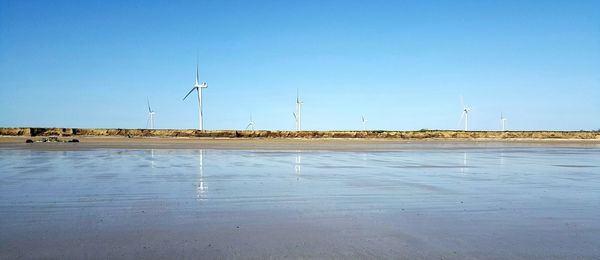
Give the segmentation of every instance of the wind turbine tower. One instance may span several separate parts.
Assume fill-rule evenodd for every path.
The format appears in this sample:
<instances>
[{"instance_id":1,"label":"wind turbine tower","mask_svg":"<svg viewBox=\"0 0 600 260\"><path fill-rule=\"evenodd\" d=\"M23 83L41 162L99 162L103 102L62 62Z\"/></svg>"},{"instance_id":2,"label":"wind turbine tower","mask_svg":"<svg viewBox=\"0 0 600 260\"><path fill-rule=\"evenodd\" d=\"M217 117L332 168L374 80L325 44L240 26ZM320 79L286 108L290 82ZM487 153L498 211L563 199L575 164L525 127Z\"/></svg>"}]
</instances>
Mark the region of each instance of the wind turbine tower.
<instances>
[{"instance_id":1,"label":"wind turbine tower","mask_svg":"<svg viewBox=\"0 0 600 260\"><path fill-rule=\"evenodd\" d=\"M502 113L501 112L501 117L500 117L502 129L502 131L506 131L505 124L507 119L504 117Z\"/></svg>"},{"instance_id":2,"label":"wind turbine tower","mask_svg":"<svg viewBox=\"0 0 600 260\"><path fill-rule=\"evenodd\" d=\"M154 124L156 111L152 110L149 102L149 98L147 98L148 112L147 128L148 128L149 125L149 129L154 129Z\"/></svg>"},{"instance_id":3,"label":"wind turbine tower","mask_svg":"<svg viewBox=\"0 0 600 260\"><path fill-rule=\"evenodd\" d=\"M468 115L472 108L465 106L462 95L461 98L461 104L463 108L461 115L460 121L459 122L464 120L464 131L468 131Z\"/></svg>"},{"instance_id":4,"label":"wind turbine tower","mask_svg":"<svg viewBox=\"0 0 600 260\"><path fill-rule=\"evenodd\" d=\"M300 100L299 95L297 90L297 92L296 105L294 115L296 126L296 131L301 131L302 127L301 126L301 119L302 119L301 115L303 102Z\"/></svg>"},{"instance_id":5,"label":"wind turbine tower","mask_svg":"<svg viewBox=\"0 0 600 260\"><path fill-rule=\"evenodd\" d=\"M201 85L199 82L199 78L198 63L197 61L196 71L196 75L195 82L192 89L191 89L183 99L184 100L195 90L197 91L198 99L199 120L199 130L204 130L203 127L203 122L202 101L202 89L207 88L208 88L207 82L203 82Z\"/></svg>"}]
</instances>

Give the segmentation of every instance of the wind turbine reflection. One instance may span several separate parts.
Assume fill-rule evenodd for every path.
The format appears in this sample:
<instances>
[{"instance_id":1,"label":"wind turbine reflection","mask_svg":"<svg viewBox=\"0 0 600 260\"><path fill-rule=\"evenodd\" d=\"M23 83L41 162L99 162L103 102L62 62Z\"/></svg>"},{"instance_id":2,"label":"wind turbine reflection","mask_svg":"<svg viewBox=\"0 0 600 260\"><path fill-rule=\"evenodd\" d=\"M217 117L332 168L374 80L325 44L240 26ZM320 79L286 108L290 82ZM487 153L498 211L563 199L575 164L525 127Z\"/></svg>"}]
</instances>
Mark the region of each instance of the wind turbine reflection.
<instances>
[{"instance_id":1,"label":"wind turbine reflection","mask_svg":"<svg viewBox=\"0 0 600 260\"><path fill-rule=\"evenodd\" d=\"M468 154L467 152L463 152L463 160L461 169L461 173L465 173L468 172Z\"/></svg>"},{"instance_id":2,"label":"wind turbine reflection","mask_svg":"<svg viewBox=\"0 0 600 260\"><path fill-rule=\"evenodd\" d=\"M297 175L301 175L301 166L302 162L301 151L296 151L295 160L295 174Z\"/></svg>"},{"instance_id":3,"label":"wind turbine reflection","mask_svg":"<svg viewBox=\"0 0 600 260\"><path fill-rule=\"evenodd\" d=\"M204 153L203 149L199 149L199 171L198 182L197 186L196 191L197 200L203 200L204 196L207 191L207 187L203 178L203 153Z\"/></svg>"}]
</instances>

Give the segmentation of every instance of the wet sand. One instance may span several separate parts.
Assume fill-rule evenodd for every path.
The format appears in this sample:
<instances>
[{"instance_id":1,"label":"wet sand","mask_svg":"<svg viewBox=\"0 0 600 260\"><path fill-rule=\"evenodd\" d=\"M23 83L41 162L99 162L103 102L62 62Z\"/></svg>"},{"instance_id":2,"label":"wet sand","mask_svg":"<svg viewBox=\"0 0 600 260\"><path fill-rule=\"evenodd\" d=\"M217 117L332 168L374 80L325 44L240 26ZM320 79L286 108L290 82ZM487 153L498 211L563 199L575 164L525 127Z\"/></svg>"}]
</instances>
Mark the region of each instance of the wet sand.
<instances>
[{"instance_id":1,"label":"wet sand","mask_svg":"<svg viewBox=\"0 0 600 260\"><path fill-rule=\"evenodd\" d=\"M108 148L121 149L223 149L246 150L250 149L273 150L365 150L372 151L383 150L447 148L451 149L465 147L530 147L535 146L558 147L600 147L600 140L588 139L486 139L482 138L476 139L432 139L415 140L393 139L368 139L364 138L358 139L324 138L305 139L299 138L283 138L279 139L269 138L167 138L137 137L131 138L115 136L111 137L83 136L60 137L65 140L78 139L80 143L41 143L25 144L26 139L39 140L44 137L18 137L0 136L0 147L10 148L44 150L79 150Z\"/></svg>"},{"instance_id":2,"label":"wet sand","mask_svg":"<svg viewBox=\"0 0 600 260\"><path fill-rule=\"evenodd\" d=\"M0 259L29 259L33 258L76 259L136 258L151 259L180 258L206 259L323 258L332 259L363 258L422 259L599 259L600 248L600 146L593 142L576 142L430 141L424 142L357 140L268 140L173 139L80 138L81 143L43 143L25 144L23 140L0 137Z\"/></svg>"}]
</instances>

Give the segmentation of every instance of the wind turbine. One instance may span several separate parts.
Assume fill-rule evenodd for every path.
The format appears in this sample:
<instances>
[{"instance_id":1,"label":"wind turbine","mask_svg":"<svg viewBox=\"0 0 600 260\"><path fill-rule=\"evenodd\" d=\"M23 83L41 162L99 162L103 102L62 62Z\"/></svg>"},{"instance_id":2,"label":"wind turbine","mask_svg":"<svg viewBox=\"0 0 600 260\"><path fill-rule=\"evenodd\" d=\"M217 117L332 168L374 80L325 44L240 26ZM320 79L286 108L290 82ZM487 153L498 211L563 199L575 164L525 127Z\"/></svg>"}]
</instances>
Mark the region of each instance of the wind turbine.
<instances>
[{"instance_id":1,"label":"wind turbine","mask_svg":"<svg viewBox=\"0 0 600 260\"><path fill-rule=\"evenodd\" d=\"M465 106L462 95L461 98L461 104L463 108L461 115L461 119L460 117L459 123L464 120L464 131L468 131L468 114L471 110L471 108L466 106Z\"/></svg>"},{"instance_id":2,"label":"wind turbine","mask_svg":"<svg viewBox=\"0 0 600 260\"><path fill-rule=\"evenodd\" d=\"M300 101L299 95L297 90L296 106L295 109L296 110L293 114L295 119L296 125L296 131L300 131L302 129L301 126L301 112L303 103L304 102Z\"/></svg>"},{"instance_id":3,"label":"wind turbine","mask_svg":"<svg viewBox=\"0 0 600 260\"><path fill-rule=\"evenodd\" d=\"M246 130L251 129L253 131L254 131L255 123L252 118L252 115L250 115L250 119L249 123L246 128Z\"/></svg>"},{"instance_id":4,"label":"wind turbine","mask_svg":"<svg viewBox=\"0 0 600 260\"><path fill-rule=\"evenodd\" d=\"M363 126L363 130L366 131L367 129L367 121L364 116L361 116L361 122Z\"/></svg>"},{"instance_id":5,"label":"wind turbine","mask_svg":"<svg viewBox=\"0 0 600 260\"><path fill-rule=\"evenodd\" d=\"M192 89L191 89L183 99L184 101L195 89L197 92L198 97L199 121L199 130L203 130L203 122L202 101L202 89L207 88L208 88L208 86L206 82L201 83L200 85L199 81L198 62L197 62L195 82Z\"/></svg>"},{"instance_id":6,"label":"wind turbine","mask_svg":"<svg viewBox=\"0 0 600 260\"><path fill-rule=\"evenodd\" d=\"M148 112L147 128L150 127L149 129L154 129L154 124L156 111L152 110L149 102L149 98L147 98Z\"/></svg>"},{"instance_id":7,"label":"wind turbine","mask_svg":"<svg viewBox=\"0 0 600 260\"><path fill-rule=\"evenodd\" d=\"M502 129L502 131L505 131L505 124L507 119L503 116L503 113L501 113L501 117L500 117Z\"/></svg>"}]
</instances>

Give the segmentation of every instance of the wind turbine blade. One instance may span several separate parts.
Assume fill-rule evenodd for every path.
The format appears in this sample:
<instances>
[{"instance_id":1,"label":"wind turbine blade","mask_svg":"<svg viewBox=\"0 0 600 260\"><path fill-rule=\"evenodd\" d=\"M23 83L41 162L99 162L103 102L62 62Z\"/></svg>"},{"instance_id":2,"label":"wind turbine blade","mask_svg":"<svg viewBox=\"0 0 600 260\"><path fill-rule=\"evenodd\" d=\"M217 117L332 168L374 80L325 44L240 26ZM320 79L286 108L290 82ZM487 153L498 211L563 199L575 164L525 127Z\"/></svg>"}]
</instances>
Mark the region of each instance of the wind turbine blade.
<instances>
[{"instance_id":1,"label":"wind turbine blade","mask_svg":"<svg viewBox=\"0 0 600 260\"><path fill-rule=\"evenodd\" d=\"M151 113L152 112L149 101L149 98L147 98L147 103L149 112Z\"/></svg>"},{"instance_id":2,"label":"wind turbine blade","mask_svg":"<svg viewBox=\"0 0 600 260\"><path fill-rule=\"evenodd\" d=\"M187 97L187 95L188 97L190 93L191 94L195 88L192 88L183 99L184 101Z\"/></svg>"},{"instance_id":3,"label":"wind turbine blade","mask_svg":"<svg viewBox=\"0 0 600 260\"><path fill-rule=\"evenodd\" d=\"M294 111L293 115L296 120L297 118L297 116L295 112Z\"/></svg>"},{"instance_id":4,"label":"wind turbine blade","mask_svg":"<svg viewBox=\"0 0 600 260\"><path fill-rule=\"evenodd\" d=\"M199 82L199 55L197 52L197 57L196 72L196 76L195 80L196 86Z\"/></svg>"}]
</instances>

